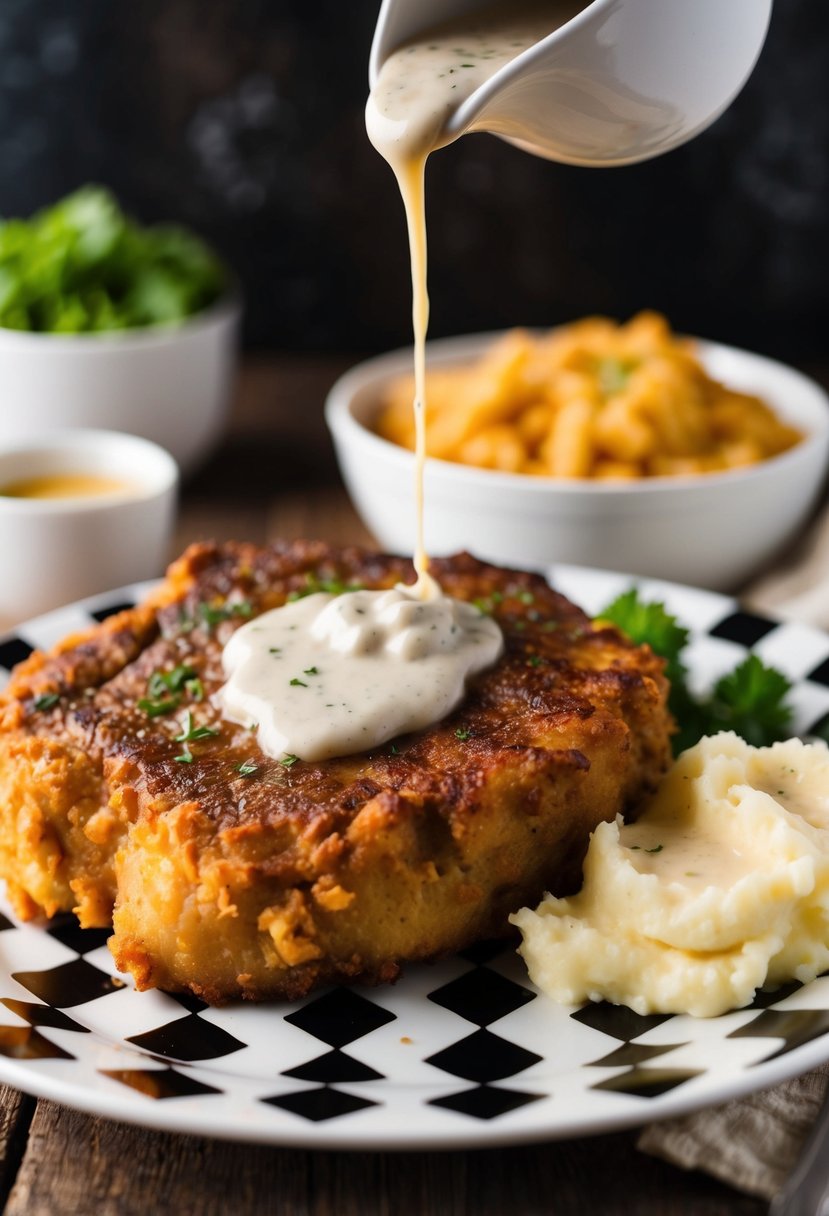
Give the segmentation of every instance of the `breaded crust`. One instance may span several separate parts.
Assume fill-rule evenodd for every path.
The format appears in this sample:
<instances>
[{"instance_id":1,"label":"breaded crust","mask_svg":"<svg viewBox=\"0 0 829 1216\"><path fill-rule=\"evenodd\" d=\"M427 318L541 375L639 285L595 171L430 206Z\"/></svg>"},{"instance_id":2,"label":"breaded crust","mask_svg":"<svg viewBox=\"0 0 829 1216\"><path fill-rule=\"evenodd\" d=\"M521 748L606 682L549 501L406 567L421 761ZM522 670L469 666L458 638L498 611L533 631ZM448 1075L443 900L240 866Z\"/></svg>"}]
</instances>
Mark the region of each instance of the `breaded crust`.
<instances>
[{"instance_id":1,"label":"breaded crust","mask_svg":"<svg viewBox=\"0 0 829 1216\"><path fill-rule=\"evenodd\" d=\"M343 979L393 980L405 960L430 958L506 932L509 911L572 884L590 832L599 821L631 810L653 789L669 761L670 720L661 659L590 621L538 576L489 566L463 554L433 562L432 572L446 591L491 612L503 630L506 650L496 665L476 679L462 706L442 723L364 754L318 763L281 763L261 753L251 732L222 720L209 698L222 683L221 649L238 624L294 595L353 584L384 588L415 577L410 562L354 549L336 550L319 543L295 542L260 548L242 544L193 546L174 567L154 600L19 666L0 704L0 868L21 914L74 908L87 926L114 922L112 950L119 967L132 972L139 987L188 988L209 1001L302 996L319 983ZM191 761L178 740L186 714L218 733L189 744ZM159 692L159 671L175 686Z\"/></svg>"}]
</instances>

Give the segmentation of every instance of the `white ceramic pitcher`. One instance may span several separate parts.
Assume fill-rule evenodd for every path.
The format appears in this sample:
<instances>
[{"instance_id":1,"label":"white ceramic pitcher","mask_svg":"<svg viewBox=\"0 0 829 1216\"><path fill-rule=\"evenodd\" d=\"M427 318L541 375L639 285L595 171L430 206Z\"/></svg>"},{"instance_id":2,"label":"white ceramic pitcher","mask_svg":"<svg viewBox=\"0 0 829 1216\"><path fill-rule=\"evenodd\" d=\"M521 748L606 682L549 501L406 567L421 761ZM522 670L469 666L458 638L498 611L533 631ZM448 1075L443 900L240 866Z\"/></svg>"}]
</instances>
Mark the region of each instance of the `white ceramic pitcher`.
<instances>
[{"instance_id":1,"label":"white ceramic pitcher","mask_svg":"<svg viewBox=\"0 0 829 1216\"><path fill-rule=\"evenodd\" d=\"M512 60L461 104L447 127L451 139L469 131L489 131L530 152L562 162L588 166L622 165L654 157L688 140L712 123L728 106L748 78L764 43L773 0L594 0L565 25ZM481 8L481 0L383 0L371 51L370 80L372 87L385 58L398 47L434 25Z\"/></svg>"}]
</instances>

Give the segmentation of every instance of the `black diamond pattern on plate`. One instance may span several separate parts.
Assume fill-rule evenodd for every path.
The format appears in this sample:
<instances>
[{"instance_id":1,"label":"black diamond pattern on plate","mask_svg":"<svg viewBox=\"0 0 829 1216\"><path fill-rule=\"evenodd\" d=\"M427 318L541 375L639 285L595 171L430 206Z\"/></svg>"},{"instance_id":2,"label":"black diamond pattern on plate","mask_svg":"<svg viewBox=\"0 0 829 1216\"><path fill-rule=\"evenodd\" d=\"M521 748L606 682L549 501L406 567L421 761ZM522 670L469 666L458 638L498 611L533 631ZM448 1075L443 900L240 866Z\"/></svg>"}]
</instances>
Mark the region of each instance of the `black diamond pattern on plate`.
<instances>
[{"instance_id":1,"label":"black diamond pattern on plate","mask_svg":"<svg viewBox=\"0 0 829 1216\"><path fill-rule=\"evenodd\" d=\"M90 615L97 621L101 623L110 617L122 611L128 610L135 607L134 601L126 601L108 605L100 609L93 611Z\"/></svg>"},{"instance_id":2,"label":"black diamond pattern on plate","mask_svg":"<svg viewBox=\"0 0 829 1216\"><path fill-rule=\"evenodd\" d=\"M605 1002L589 1004L571 1015L574 1020L623 1041L630 1041L667 1021L673 1015L640 1015L625 1006L617 1006Z\"/></svg>"},{"instance_id":3,"label":"black diamond pattern on plate","mask_svg":"<svg viewBox=\"0 0 829 1216\"><path fill-rule=\"evenodd\" d=\"M355 1112L379 1104L371 1100L346 1093L326 1086L318 1088L260 1099L265 1103L281 1108L312 1122L321 1122L351 1114Z\"/></svg>"},{"instance_id":4,"label":"black diamond pattern on plate","mask_svg":"<svg viewBox=\"0 0 829 1216\"><path fill-rule=\"evenodd\" d=\"M472 1034L427 1058L425 1062L463 1079L480 1083L490 1082L511 1077L540 1061L542 1057L485 1029L479 1029Z\"/></svg>"},{"instance_id":5,"label":"black diamond pattern on plate","mask_svg":"<svg viewBox=\"0 0 829 1216\"><path fill-rule=\"evenodd\" d=\"M29 657L33 651L33 647L19 637L13 637L0 644L0 666L10 670L18 663Z\"/></svg>"},{"instance_id":6,"label":"black diamond pattern on plate","mask_svg":"<svg viewBox=\"0 0 829 1216\"><path fill-rule=\"evenodd\" d=\"M811 681L825 686L829 686L829 656L820 663L820 664L807 674L805 678Z\"/></svg>"},{"instance_id":7,"label":"black diamond pattern on plate","mask_svg":"<svg viewBox=\"0 0 829 1216\"><path fill-rule=\"evenodd\" d=\"M45 1003L60 1008L72 1007L111 993L123 987L123 981L114 979L81 957L47 970L13 973L13 978Z\"/></svg>"},{"instance_id":8,"label":"black diamond pattern on plate","mask_svg":"<svg viewBox=\"0 0 829 1216\"><path fill-rule=\"evenodd\" d=\"M709 630L711 636L725 639L742 645L749 649L769 633L778 627L778 623L747 612L739 611L726 617L715 626Z\"/></svg>"},{"instance_id":9,"label":"black diamond pattern on plate","mask_svg":"<svg viewBox=\"0 0 829 1216\"><path fill-rule=\"evenodd\" d=\"M220 1027L194 1014L190 1014L149 1031L130 1037L126 1040L159 1057L188 1061L206 1060L225 1056L244 1048L245 1044Z\"/></svg>"},{"instance_id":10,"label":"black diamond pattern on plate","mask_svg":"<svg viewBox=\"0 0 829 1216\"><path fill-rule=\"evenodd\" d=\"M88 953L105 945L112 933L111 928L104 928L82 929L76 917L70 914L54 918L48 925L48 934L79 954Z\"/></svg>"},{"instance_id":11,"label":"black diamond pattern on plate","mask_svg":"<svg viewBox=\"0 0 829 1216\"><path fill-rule=\"evenodd\" d=\"M82 1033L89 1033L89 1029L76 1021L61 1011L50 1006L32 1003L10 998L2 998L2 1004L8 1009L28 1022L32 1026L37 1027L42 1026Z\"/></svg>"},{"instance_id":12,"label":"black diamond pattern on plate","mask_svg":"<svg viewBox=\"0 0 829 1216\"><path fill-rule=\"evenodd\" d=\"M535 993L487 968L475 968L429 994L427 999L482 1027L489 1025L524 1005L535 998Z\"/></svg>"},{"instance_id":13,"label":"black diamond pattern on plate","mask_svg":"<svg viewBox=\"0 0 829 1216\"><path fill-rule=\"evenodd\" d=\"M623 1093L638 1097L652 1099L672 1090L696 1076L700 1075L701 1070L663 1068L635 1067L626 1072L593 1085L592 1089Z\"/></svg>"},{"instance_id":14,"label":"black diamond pattern on plate","mask_svg":"<svg viewBox=\"0 0 829 1216\"><path fill-rule=\"evenodd\" d=\"M797 981L792 981L775 989L767 990L760 989L756 991L754 998L748 1008L756 1010L762 1010L783 1000L801 988L802 984Z\"/></svg>"},{"instance_id":15,"label":"black diamond pattern on plate","mask_svg":"<svg viewBox=\"0 0 829 1216\"><path fill-rule=\"evenodd\" d=\"M190 1013L199 1013L209 1008L208 1004L190 992L164 993L178 1003Z\"/></svg>"},{"instance_id":16,"label":"black diamond pattern on plate","mask_svg":"<svg viewBox=\"0 0 829 1216\"><path fill-rule=\"evenodd\" d=\"M47 1039L31 1026L24 1027L0 1027L0 1054L9 1058L26 1060L51 1058L58 1059L75 1059L72 1055Z\"/></svg>"},{"instance_id":17,"label":"black diamond pattern on plate","mask_svg":"<svg viewBox=\"0 0 829 1216\"><path fill-rule=\"evenodd\" d=\"M336 1048L345 1046L394 1020L396 1016L364 997L348 989L335 989L305 1005L294 1013L285 1016L284 1021L296 1026L331 1046Z\"/></svg>"},{"instance_id":18,"label":"black diamond pattern on plate","mask_svg":"<svg viewBox=\"0 0 829 1216\"><path fill-rule=\"evenodd\" d=\"M688 1044L680 1043L650 1046L636 1043L626 1043L600 1059L589 1062L588 1067L628 1067L640 1064Z\"/></svg>"},{"instance_id":19,"label":"black diamond pattern on plate","mask_svg":"<svg viewBox=\"0 0 829 1216\"><path fill-rule=\"evenodd\" d=\"M805 736L811 736L825 741L829 741L829 713L826 713L814 722L806 731Z\"/></svg>"},{"instance_id":20,"label":"black diamond pattern on plate","mask_svg":"<svg viewBox=\"0 0 829 1216\"><path fill-rule=\"evenodd\" d=\"M784 1011L772 1009L766 1009L750 1022L729 1034L728 1038L756 1037L783 1038L784 1044L758 1063L773 1059L786 1054L798 1047L824 1035L829 1031L829 1010L794 1010Z\"/></svg>"},{"instance_id":21,"label":"black diamond pattern on plate","mask_svg":"<svg viewBox=\"0 0 829 1216\"><path fill-rule=\"evenodd\" d=\"M530 1103L539 1100L543 1095L522 1092L482 1085L475 1088L429 1100L429 1104L449 1109L468 1116L483 1120L494 1119Z\"/></svg>"},{"instance_id":22,"label":"black diamond pattern on plate","mask_svg":"<svg viewBox=\"0 0 829 1216\"><path fill-rule=\"evenodd\" d=\"M0 932L10 929L16 928L16 926L4 915L0 912Z\"/></svg>"},{"instance_id":23,"label":"black diamond pattern on plate","mask_svg":"<svg viewBox=\"0 0 829 1216\"><path fill-rule=\"evenodd\" d=\"M136 1069L110 1070L98 1070L101 1074L109 1077L153 1099L167 1099L198 1095L203 1096L222 1093L222 1090L205 1084L170 1067L158 1070Z\"/></svg>"},{"instance_id":24,"label":"black diamond pattern on plate","mask_svg":"<svg viewBox=\"0 0 829 1216\"><path fill-rule=\"evenodd\" d=\"M506 952L510 947L506 945L503 939L478 942L459 952L461 958L478 965L484 965Z\"/></svg>"},{"instance_id":25,"label":"black diamond pattern on plate","mask_svg":"<svg viewBox=\"0 0 829 1216\"><path fill-rule=\"evenodd\" d=\"M384 1076L369 1066L339 1050L335 1049L296 1067L283 1071L282 1075L302 1080L327 1084L382 1080Z\"/></svg>"}]
</instances>

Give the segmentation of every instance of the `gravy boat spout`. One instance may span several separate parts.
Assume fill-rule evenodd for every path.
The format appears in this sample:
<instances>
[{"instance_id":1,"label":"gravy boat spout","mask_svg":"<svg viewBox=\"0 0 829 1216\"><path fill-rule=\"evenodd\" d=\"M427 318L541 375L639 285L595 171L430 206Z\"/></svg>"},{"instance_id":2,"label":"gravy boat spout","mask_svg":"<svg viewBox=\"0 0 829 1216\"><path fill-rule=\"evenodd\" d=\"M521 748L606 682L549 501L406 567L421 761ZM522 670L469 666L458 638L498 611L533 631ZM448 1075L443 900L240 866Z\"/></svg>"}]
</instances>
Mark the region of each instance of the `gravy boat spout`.
<instances>
[{"instance_id":1,"label":"gravy boat spout","mask_svg":"<svg viewBox=\"0 0 829 1216\"><path fill-rule=\"evenodd\" d=\"M586 166L624 165L652 158L687 141L710 125L729 105L749 77L765 40L773 0L593 0L561 27L514 58L459 105L446 126L447 143L472 130L491 132L530 152L560 162ZM388 54L439 24L482 9L476 0L383 0L371 52L370 81L373 86ZM501 0L508 14L511 0Z\"/></svg>"}]
</instances>

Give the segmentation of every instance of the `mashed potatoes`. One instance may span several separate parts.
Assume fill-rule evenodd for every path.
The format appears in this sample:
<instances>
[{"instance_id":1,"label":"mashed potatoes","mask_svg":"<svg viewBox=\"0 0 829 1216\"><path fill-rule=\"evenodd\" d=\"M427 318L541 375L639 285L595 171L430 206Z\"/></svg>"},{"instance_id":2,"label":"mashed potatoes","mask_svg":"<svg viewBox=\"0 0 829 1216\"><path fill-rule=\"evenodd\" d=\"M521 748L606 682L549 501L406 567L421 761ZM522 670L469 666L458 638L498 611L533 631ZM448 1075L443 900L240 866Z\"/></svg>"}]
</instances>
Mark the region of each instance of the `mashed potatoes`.
<instances>
[{"instance_id":1,"label":"mashed potatoes","mask_svg":"<svg viewBox=\"0 0 829 1216\"><path fill-rule=\"evenodd\" d=\"M794 979L807 982L829 967L829 747L793 739L767 748L753 748L735 735L725 733L703 740L680 757L644 813L635 824L602 823L593 834L584 867L582 892L568 900L547 896L535 912L526 907L510 918L523 932L521 951L534 982L555 1000L567 1003L604 999L629 1006L639 1013L680 1012L709 1017L749 1003L758 987Z\"/></svg>"}]
</instances>

